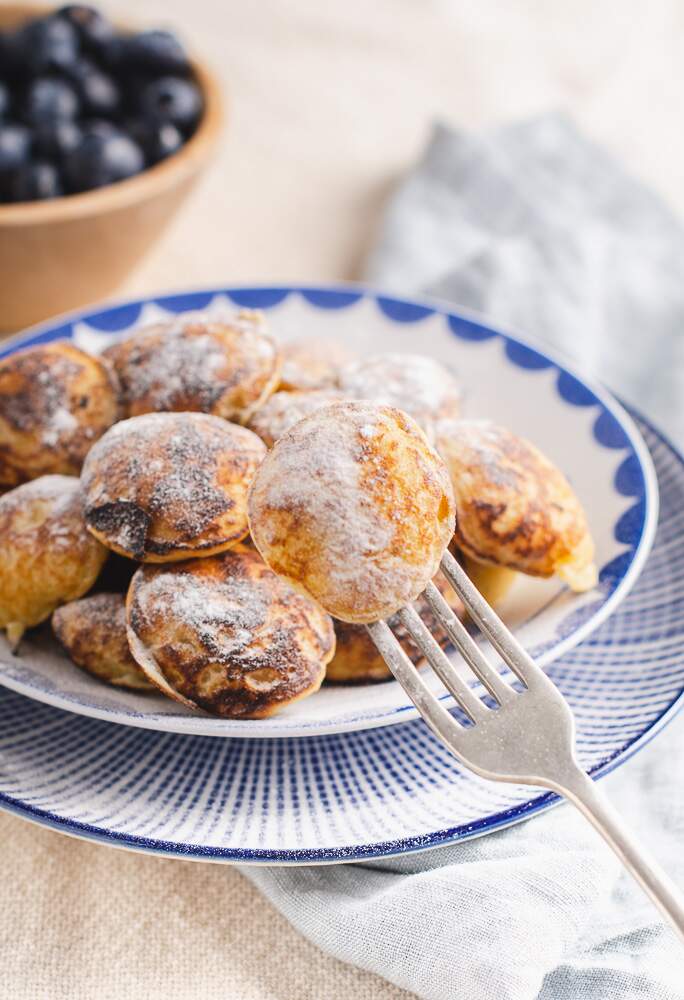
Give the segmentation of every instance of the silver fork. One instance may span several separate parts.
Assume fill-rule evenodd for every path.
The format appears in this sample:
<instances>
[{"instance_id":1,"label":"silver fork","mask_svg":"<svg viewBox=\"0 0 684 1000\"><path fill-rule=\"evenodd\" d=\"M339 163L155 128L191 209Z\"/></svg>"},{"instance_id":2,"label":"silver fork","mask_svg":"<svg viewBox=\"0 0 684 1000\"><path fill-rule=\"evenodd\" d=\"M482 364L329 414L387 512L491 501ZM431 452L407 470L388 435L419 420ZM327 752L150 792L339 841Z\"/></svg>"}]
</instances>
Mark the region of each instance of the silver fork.
<instances>
[{"instance_id":1,"label":"silver fork","mask_svg":"<svg viewBox=\"0 0 684 1000\"><path fill-rule=\"evenodd\" d=\"M458 562L447 551L441 560L441 570L484 635L525 688L519 692L493 667L432 582L423 593L450 640L498 705L492 710L459 674L412 606L406 606L399 611L400 620L472 725L462 725L431 692L384 620L365 626L378 649L426 723L463 764L481 776L493 780L546 787L569 800L588 819L684 940L684 896L666 874L635 840L601 790L581 768L575 756L575 730L573 714L559 690L523 648L475 588Z\"/></svg>"}]
</instances>

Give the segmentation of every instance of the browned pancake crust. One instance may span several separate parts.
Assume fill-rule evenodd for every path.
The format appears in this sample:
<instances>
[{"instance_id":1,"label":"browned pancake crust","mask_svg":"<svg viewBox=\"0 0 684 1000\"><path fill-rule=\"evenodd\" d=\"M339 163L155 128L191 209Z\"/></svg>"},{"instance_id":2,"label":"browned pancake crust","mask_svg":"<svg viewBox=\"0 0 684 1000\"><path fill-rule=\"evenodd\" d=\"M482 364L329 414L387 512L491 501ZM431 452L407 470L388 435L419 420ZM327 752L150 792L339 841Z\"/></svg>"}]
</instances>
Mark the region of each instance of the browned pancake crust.
<instances>
[{"instance_id":1,"label":"browned pancake crust","mask_svg":"<svg viewBox=\"0 0 684 1000\"><path fill-rule=\"evenodd\" d=\"M86 494L86 520L90 531L112 550L141 561L164 562L196 555L210 555L229 547L247 535L247 491L267 448L250 430L204 413L153 413L120 422L107 433L90 452L83 467L82 480Z\"/></svg>"},{"instance_id":2,"label":"browned pancake crust","mask_svg":"<svg viewBox=\"0 0 684 1000\"><path fill-rule=\"evenodd\" d=\"M336 644L335 655L327 667L326 680L338 683L362 683L388 680L392 676L391 671L378 651L364 626L335 621ZM448 644L447 634L439 623L425 598L421 595L413 604L436 640L444 647ZM424 657L397 616L393 616L388 620L392 630L413 663L418 665L424 662ZM442 575L438 574L433 581L457 615L463 618L464 610L462 603Z\"/></svg>"},{"instance_id":3,"label":"browned pancake crust","mask_svg":"<svg viewBox=\"0 0 684 1000\"><path fill-rule=\"evenodd\" d=\"M55 634L75 664L108 684L133 690L152 691L157 689L149 681L130 653L126 631L125 600L123 594L102 592L67 604L57 609L52 616L52 627Z\"/></svg>"},{"instance_id":4,"label":"browned pancake crust","mask_svg":"<svg viewBox=\"0 0 684 1000\"><path fill-rule=\"evenodd\" d=\"M92 445L120 416L118 381L109 363L85 353L66 340L19 351L0 361L0 487L11 487L46 474L57 473L78 475L85 456Z\"/></svg>"},{"instance_id":5,"label":"browned pancake crust","mask_svg":"<svg viewBox=\"0 0 684 1000\"><path fill-rule=\"evenodd\" d=\"M337 385L347 399L367 399L379 405L396 407L409 414L427 434L431 444L434 439L434 422L439 419L455 418L460 415L462 395L460 385L452 372L434 358L424 355L411 353L387 352L362 358L342 368L339 373Z\"/></svg>"},{"instance_id":6,"label":"browned pancake crust","mask_svg":"<svg viewBox=\"0 0 684 1000\"><path fill-rule=\"evenodd\" d=\"M548 577L557 573L579 591L595 584L594 548L583 509L564 475L533 445L503 428L486 421L441 421L437 426L437 447L448 464L456 501L456 528L454 540L458 548L475 560L501 565L535 576Z\"/></svg>"},{"instance_id":7,"label":"browned pancake crust","mask_svg":"<svg viewBox=\"0 0 684 1000\"><path fill-rule=\"evenodd\" d=\"M287 342L281 346L283 362L278 389L284 391L310 391L316 389L335 387L340 367L352 359L351 353L337 340L320 337L307 337Z\"/></svg>"},{"instance_id":8,"label":"browned pancake crust","mask_svg":"<svg viewBox=\"0 0 684 1000\"><path fill-rule=\"evenodd\" d=\"M269 448L300 420L324 406L341 399L341 393L333 388L307 391L279 391L273 394L250 418L248 425L265 443Z\"/></svg>"},{"instance_id":9,"label":"browned pancake crust","mask_svg":"<svg viewBox=\"0 0 684 1000\"><path fill-rule=\"evenodd\" d=\"M254 550L242 546L218 556L161 567L145 565L133 577L127 601L129 647L150 680L166 694L192 707L199 707L215 715L236 718L257 718L269 716L288 704L317 690L325 674L325 665L334 652L334 632L331 619L314 601L299 593L272 572Z\"/></svg>"},{"instance_id":10,"label":"browned pancake crust","mask_svg":"<svg viewBox=\"0 0 684 1000\"><path fill-rule=\"evenodd\" d=\"M143 328L127 339L111 346L104 353L114 366L121 383L126 416L165 411L192 411L209 413L243 424L277 386L281 365L280 352L267 333L262 313L243 310L233 317L216 318L195 314L182 315L173 320Z\"/></svg>"},{"instance_id":11,"label":"browned pancake crust","mask_svg":"<svg viewBox=\"0 0 684 1000\"><path fill-rule=\"evenodd\" d=\"M48 617L59 604L76 599L88 591L93 584L107 556L107 551L86 530L83 512L83 495L78 478L63 476L45 476L18 487L0 498L0 627L37 625Z\"/></svg>"}]
</instances>

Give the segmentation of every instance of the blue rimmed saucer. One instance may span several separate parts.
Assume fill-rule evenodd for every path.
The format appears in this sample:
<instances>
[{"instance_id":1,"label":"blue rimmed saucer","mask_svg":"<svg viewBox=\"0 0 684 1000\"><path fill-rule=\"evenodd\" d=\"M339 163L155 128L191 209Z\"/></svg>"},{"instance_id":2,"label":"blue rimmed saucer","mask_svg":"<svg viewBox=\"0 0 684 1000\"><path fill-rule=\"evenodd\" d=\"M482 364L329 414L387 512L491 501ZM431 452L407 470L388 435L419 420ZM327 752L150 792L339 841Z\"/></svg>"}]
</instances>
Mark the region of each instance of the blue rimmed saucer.
<instances>
[{"instance_id":1,"label":"blue rimmed saucer","mask_svg":"<svg viewBox=\"0 0 684 1000\"><path fill-rule=\"evenodd\" d=\"M146 731L73 715L4 689L0 691L0 805L13 813L67 833L120 847L198 860L270 863L321 863L378 857L423 849L482 834L524 819L556 801L550 793L530 798L530 789L491 783L462 770L420 720L397 726L301 739L217 739ZM684 460L654 431L642 422L640 426L653 455L661 489L661 512L654 546L642 575L621 607L587 641L552 664L548 671L571 703L576 720L581 763L594 774L602 774L623 762L675 715L684 697Z\"/></svg>"},{"instance_id":2,"label":"blue rimmed saucer","mask_svg":"<svg viewBox=\"0 0 684 1000\"><path fill-rule=\"evenodd\" d=\"M41 326L3 345L0 356L20 347L66 337L95 352L138 327L188 310L265 309L274 337L283 340L312 336L341 339L354 354L388 350L422 352L435 356L457 372L464 388L466 414L491 418L530 438L554 459L568 475L586 507L597 548L601 585L589 594L573 595L558 582L519 577L502 608L502 615L542 664L550 664L592 632L622 601L639 574L651 544L657 516L657 486L649 454L631 418L609 394L524 341L476 317L431 303L397 299L354 286L332 287L259 287L214 289L164 295L87 310ZM12 657L0 639L0 684L54 706L114 722L177 733L252 738L325 734L393 724L415 718L417 713L395 681L360 689L328 686L271 719L250 721L216 719L192 712L162 697L108 689L75 667L43 632L25 638L21 657Z\"/></svg>"}]
</instances>

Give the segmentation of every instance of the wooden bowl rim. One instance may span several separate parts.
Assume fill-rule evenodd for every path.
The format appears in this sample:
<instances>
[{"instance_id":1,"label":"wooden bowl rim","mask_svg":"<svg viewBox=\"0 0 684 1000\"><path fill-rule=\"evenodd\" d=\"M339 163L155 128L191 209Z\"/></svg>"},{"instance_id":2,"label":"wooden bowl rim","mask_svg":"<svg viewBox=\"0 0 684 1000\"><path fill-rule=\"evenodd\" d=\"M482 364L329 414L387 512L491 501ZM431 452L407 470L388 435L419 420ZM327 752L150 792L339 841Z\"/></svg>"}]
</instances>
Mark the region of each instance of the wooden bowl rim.
<instances>
[{"instance_id":1,"label":"wooden bowl rim","mask_svg":"<svg viewBox=\"0 0 684 1000\"><path fill-rule=\"evenodd\" d=\"M224 122L225 110L221 85L208 65L193 58L190 62L204 99L204 111L196 131L177 153L132 177L91 191L42 201L0 204L0 227L37 226L104 214L149 199L176 185L196 172L212 153ZM0 27L14 23L17 18L39 16L57 8L28 4L0 6ZM137 27L129 25L116 25L123 31L135 31Z\"/></svg>"}]
</instances>

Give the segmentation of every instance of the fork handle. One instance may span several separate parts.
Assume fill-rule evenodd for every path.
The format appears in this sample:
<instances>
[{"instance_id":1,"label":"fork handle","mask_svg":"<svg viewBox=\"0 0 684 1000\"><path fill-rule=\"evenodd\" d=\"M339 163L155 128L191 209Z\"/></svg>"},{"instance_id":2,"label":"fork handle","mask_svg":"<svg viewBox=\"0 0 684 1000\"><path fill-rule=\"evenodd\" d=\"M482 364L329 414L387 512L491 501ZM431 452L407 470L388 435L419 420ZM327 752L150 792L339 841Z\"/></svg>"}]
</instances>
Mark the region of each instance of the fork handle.
<instances>
[{"instance_id":1,"label":"fork handle","mask_svg":"<svg viewBox=\"0 0 684 1000\"><path fill-rule=\"evenodd\" d=\"M628 831L622 818L612 805L604 793L590 777L578 767L575 775L562 787L556 788L588 819L679 935L684 941L684 895L659 865Z\"/></svg>"}]
</instances>

